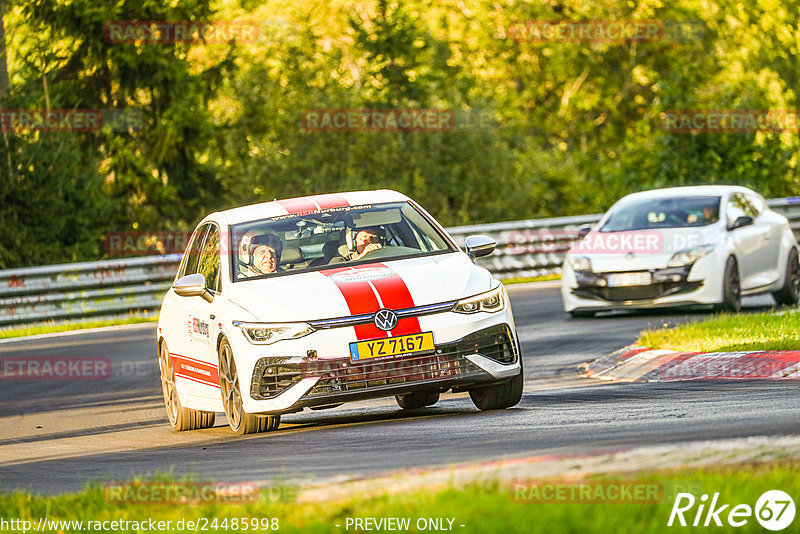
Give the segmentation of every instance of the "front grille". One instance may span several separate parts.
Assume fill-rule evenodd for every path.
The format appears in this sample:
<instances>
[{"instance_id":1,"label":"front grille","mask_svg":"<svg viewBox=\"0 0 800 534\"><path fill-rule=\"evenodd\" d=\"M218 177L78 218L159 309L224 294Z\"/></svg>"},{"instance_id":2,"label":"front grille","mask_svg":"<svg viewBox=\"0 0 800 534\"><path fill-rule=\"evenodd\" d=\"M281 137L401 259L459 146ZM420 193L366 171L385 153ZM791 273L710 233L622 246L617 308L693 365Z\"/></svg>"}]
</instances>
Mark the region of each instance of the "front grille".
<instances>
[{"instance_id":1,"label":"front grille","mask_svg":"<svg viewBox=\"0 0 800 534\"><path fill-rule=\"evenodd\" d=\"M481 369L465 358L450 354L433 354L431 355L364 363L350 364L345 368L329 373L310 390L307 396L326 395L336 393L390 385L409 384L447 379L482 371Z\"/></svg>"},{"instance_id":2,"label":"front grille","mask_svg":"<svg viewBox=\"0 0 800 534\"><path fill-rule=\"evenodd\" d=\"M675 283L670 282L639 286L607 287L580 287L579 289L573 290L573 294L581 298L600 299L611 302L646 300L651 300L671 295L690 292L695 290L702 286L702 282L687 282Z\"/></svg>"},{"instance_id":3,"label":"front grille","mask_svg":"<svg viewBox=\"0 0 800 534\"><path fill-rule=\"evenodd\" d=\"M306 394L307 398L383 386L397 385L444 380L482 373L481 369L466 358L467 354L480 354L501 363L510 364L517 360L516 346L507 325L497 325L469 335L456 342L436 346L433 354L383 360L351 363L349 359L323 360L305 360L300 363L286 363L288 358L261 358L255 366L250 395L257 400L272 398L306 377L322 375L322 379Z\"/></svg>"}]
</instances>

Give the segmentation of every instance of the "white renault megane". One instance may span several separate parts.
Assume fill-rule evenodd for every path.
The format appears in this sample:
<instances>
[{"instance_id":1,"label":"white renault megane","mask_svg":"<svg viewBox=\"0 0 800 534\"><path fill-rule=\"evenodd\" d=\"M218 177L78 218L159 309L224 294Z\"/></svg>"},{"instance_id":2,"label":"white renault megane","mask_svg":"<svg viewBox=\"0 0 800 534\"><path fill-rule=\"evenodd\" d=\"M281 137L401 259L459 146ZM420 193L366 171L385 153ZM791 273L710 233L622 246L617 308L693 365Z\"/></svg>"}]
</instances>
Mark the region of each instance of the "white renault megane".
<instances>
[{"instance_id":1,"label":"white renault megane","mask_svg":"<svg viewBox=\"0 0 800 534\"><path fill-rule=\"evenodd\" d=\"M589 316L599 311L613 309L703 305L734 311L740 310L742 296L771 293L778 304L797 304L800 293L800 267L796 240L786 218L768 208L763 197L747 188L732 186L694 186L649 191L628 195L617 202L594 227L581 232L582 239L568 252L563 265L562 296L565 310L575 316Z\"/></svg>"},{"instance_id":2,"label":"white renault megane","mask_svg":"<svg viewBox=\"0 0 800 534\"><path fill-rule=\"evenodd\" d=\"M522 361L508 296L503 286L473 259L492 253L496 243L486 236L468 236L464 254L441 226L415 202L400 193L384 190L324 195L269 202L210 214L194 230L174 283L164 297L156 333L163 393L170 423L175 430L205 428L214 424L214 412L224 411L234 432L245 434L278 428L280 414L333 407L349 401L394 395L404 410L433 405L444 391L467 391L479 410L507 408L519 402L523 386Z\"/></svg>"}]
</instances>

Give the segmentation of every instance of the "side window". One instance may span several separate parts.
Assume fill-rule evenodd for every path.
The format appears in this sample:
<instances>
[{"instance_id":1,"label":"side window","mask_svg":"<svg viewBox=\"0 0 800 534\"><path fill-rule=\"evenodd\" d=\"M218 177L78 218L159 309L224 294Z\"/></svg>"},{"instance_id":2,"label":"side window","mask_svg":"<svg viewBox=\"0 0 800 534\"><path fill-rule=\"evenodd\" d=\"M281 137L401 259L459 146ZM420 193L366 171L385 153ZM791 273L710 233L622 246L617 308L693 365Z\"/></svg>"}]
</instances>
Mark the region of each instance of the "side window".
<instances>
[{"instance_id":1,"label":"side window","mask_svg":"<svg viewBox=\"0 0 800 534\"><path fill-rule=\"evenodd\" d=\"M205 236L210 225L206 224L196 229L193 234L182 264L181 271L179 276L185 276L189 274L193 274L197 272L198 262L200 255L201 247Z\"/></svg>"},{"instance_id":2,"label":"side window","mask_svg":"<svg viewBox=\"0 0 800 534\"><path fill-rule=\"evenodd\" d=\"M749 215L752 208L741 193L734 193L728 200L726 208L726 217L728 226L730 226L741 216Z\"/></svg>"},{"instance_id":3,"label":"side window","mask_svg":"<svg viewBox=\"0 0 800 534\"><path fill-rule=\"evenodd\" d=\"M204 275L206 282L206 287L211 290L218 292L220 291L220 279L219 281L220 264L219 229L215 226L211 225L200 255L197 272Z\"/></svg>"},{"instance_id":4,"label":"side window","mask_svg":"<svg viewBox=\"0 0 800 534\"><path fill-rule=\"evenodd\" d=\"M752 195L747 195L747 199L748 203L751 207L751 212L746 214L751 216L755 219L762 213L765 207L763 200L759 197Z\"/></svg>"}]
</instances>

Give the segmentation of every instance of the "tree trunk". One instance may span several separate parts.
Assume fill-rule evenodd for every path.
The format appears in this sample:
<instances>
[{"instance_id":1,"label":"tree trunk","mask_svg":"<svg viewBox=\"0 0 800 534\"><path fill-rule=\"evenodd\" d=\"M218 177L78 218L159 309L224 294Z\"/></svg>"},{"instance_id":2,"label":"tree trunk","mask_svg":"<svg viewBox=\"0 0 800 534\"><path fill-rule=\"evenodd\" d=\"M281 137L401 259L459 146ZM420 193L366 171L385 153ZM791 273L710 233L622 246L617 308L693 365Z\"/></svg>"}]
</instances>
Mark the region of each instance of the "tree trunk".
<instances>
[{"instance_id":1,"label":"tree trunk","mask_svg":"<svg viewBox=\"0 0 800 534\"><path fill-rule=\"evenodd\" d=\"M2 106L9 87L9 80L7 62L5 40L4 23L3 19L4 15L4 0L0 0L0 108Z\"/></svg>"}]
</instances>

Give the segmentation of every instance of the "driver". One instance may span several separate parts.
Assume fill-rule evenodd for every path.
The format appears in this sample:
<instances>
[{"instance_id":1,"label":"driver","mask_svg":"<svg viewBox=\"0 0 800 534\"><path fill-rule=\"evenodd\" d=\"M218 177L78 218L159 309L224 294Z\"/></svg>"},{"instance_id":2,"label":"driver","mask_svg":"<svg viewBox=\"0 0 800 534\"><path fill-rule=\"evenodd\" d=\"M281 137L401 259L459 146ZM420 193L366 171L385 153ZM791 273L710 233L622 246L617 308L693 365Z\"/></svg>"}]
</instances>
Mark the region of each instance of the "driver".
<instances>
[{"instance_id":1,"label":"driver","mask_svg":"<svg viewBox=\"0 0 800 534\"><path fill-rule=\"evenodd\" d=\"M251 277L260 276L276 272L280 270L278 266L280 259L282 248L282 241L274 234L268 233L253 235L245 235L240 246L240 258L245 265L246 269L241 274L246 277Z\"/></svg>"},{"instance_id":2,"label":"driver","mask_svg":"<svg viewBox=\"0 0 800 534\"><path fill-rule=\"evenodd\" d=\"M712 224L718 221L718 210L716 205L712 204L708 204L701 207L702 217L703 221L695 214L689 214L687 217L687 223L692 224L699 222L704 225L708 224Z\"/></svg>"},{"instance_id":3,"label":"driver","mask_svg":"<svg viewBox=\"0 0 800 534\"><path fill-rule=\"evenodd\" d=\"M355 236L355 250L350 255L348 259L351 261L360 259L368 253L383 248L380 229L376 227L368 227L359 230Z\"/></svg>"},{"instance_id":4,"label":"driver","mask_svg":"<svg viewBox=\"0 0 800 534\"><path fill-rule=\"evenodd\" d=\"M703 206L702 211L703 215L707 223L712 224L710 223L715 223L718 219L718 207L714 204Z\"/></svg>"}]
</instances>

